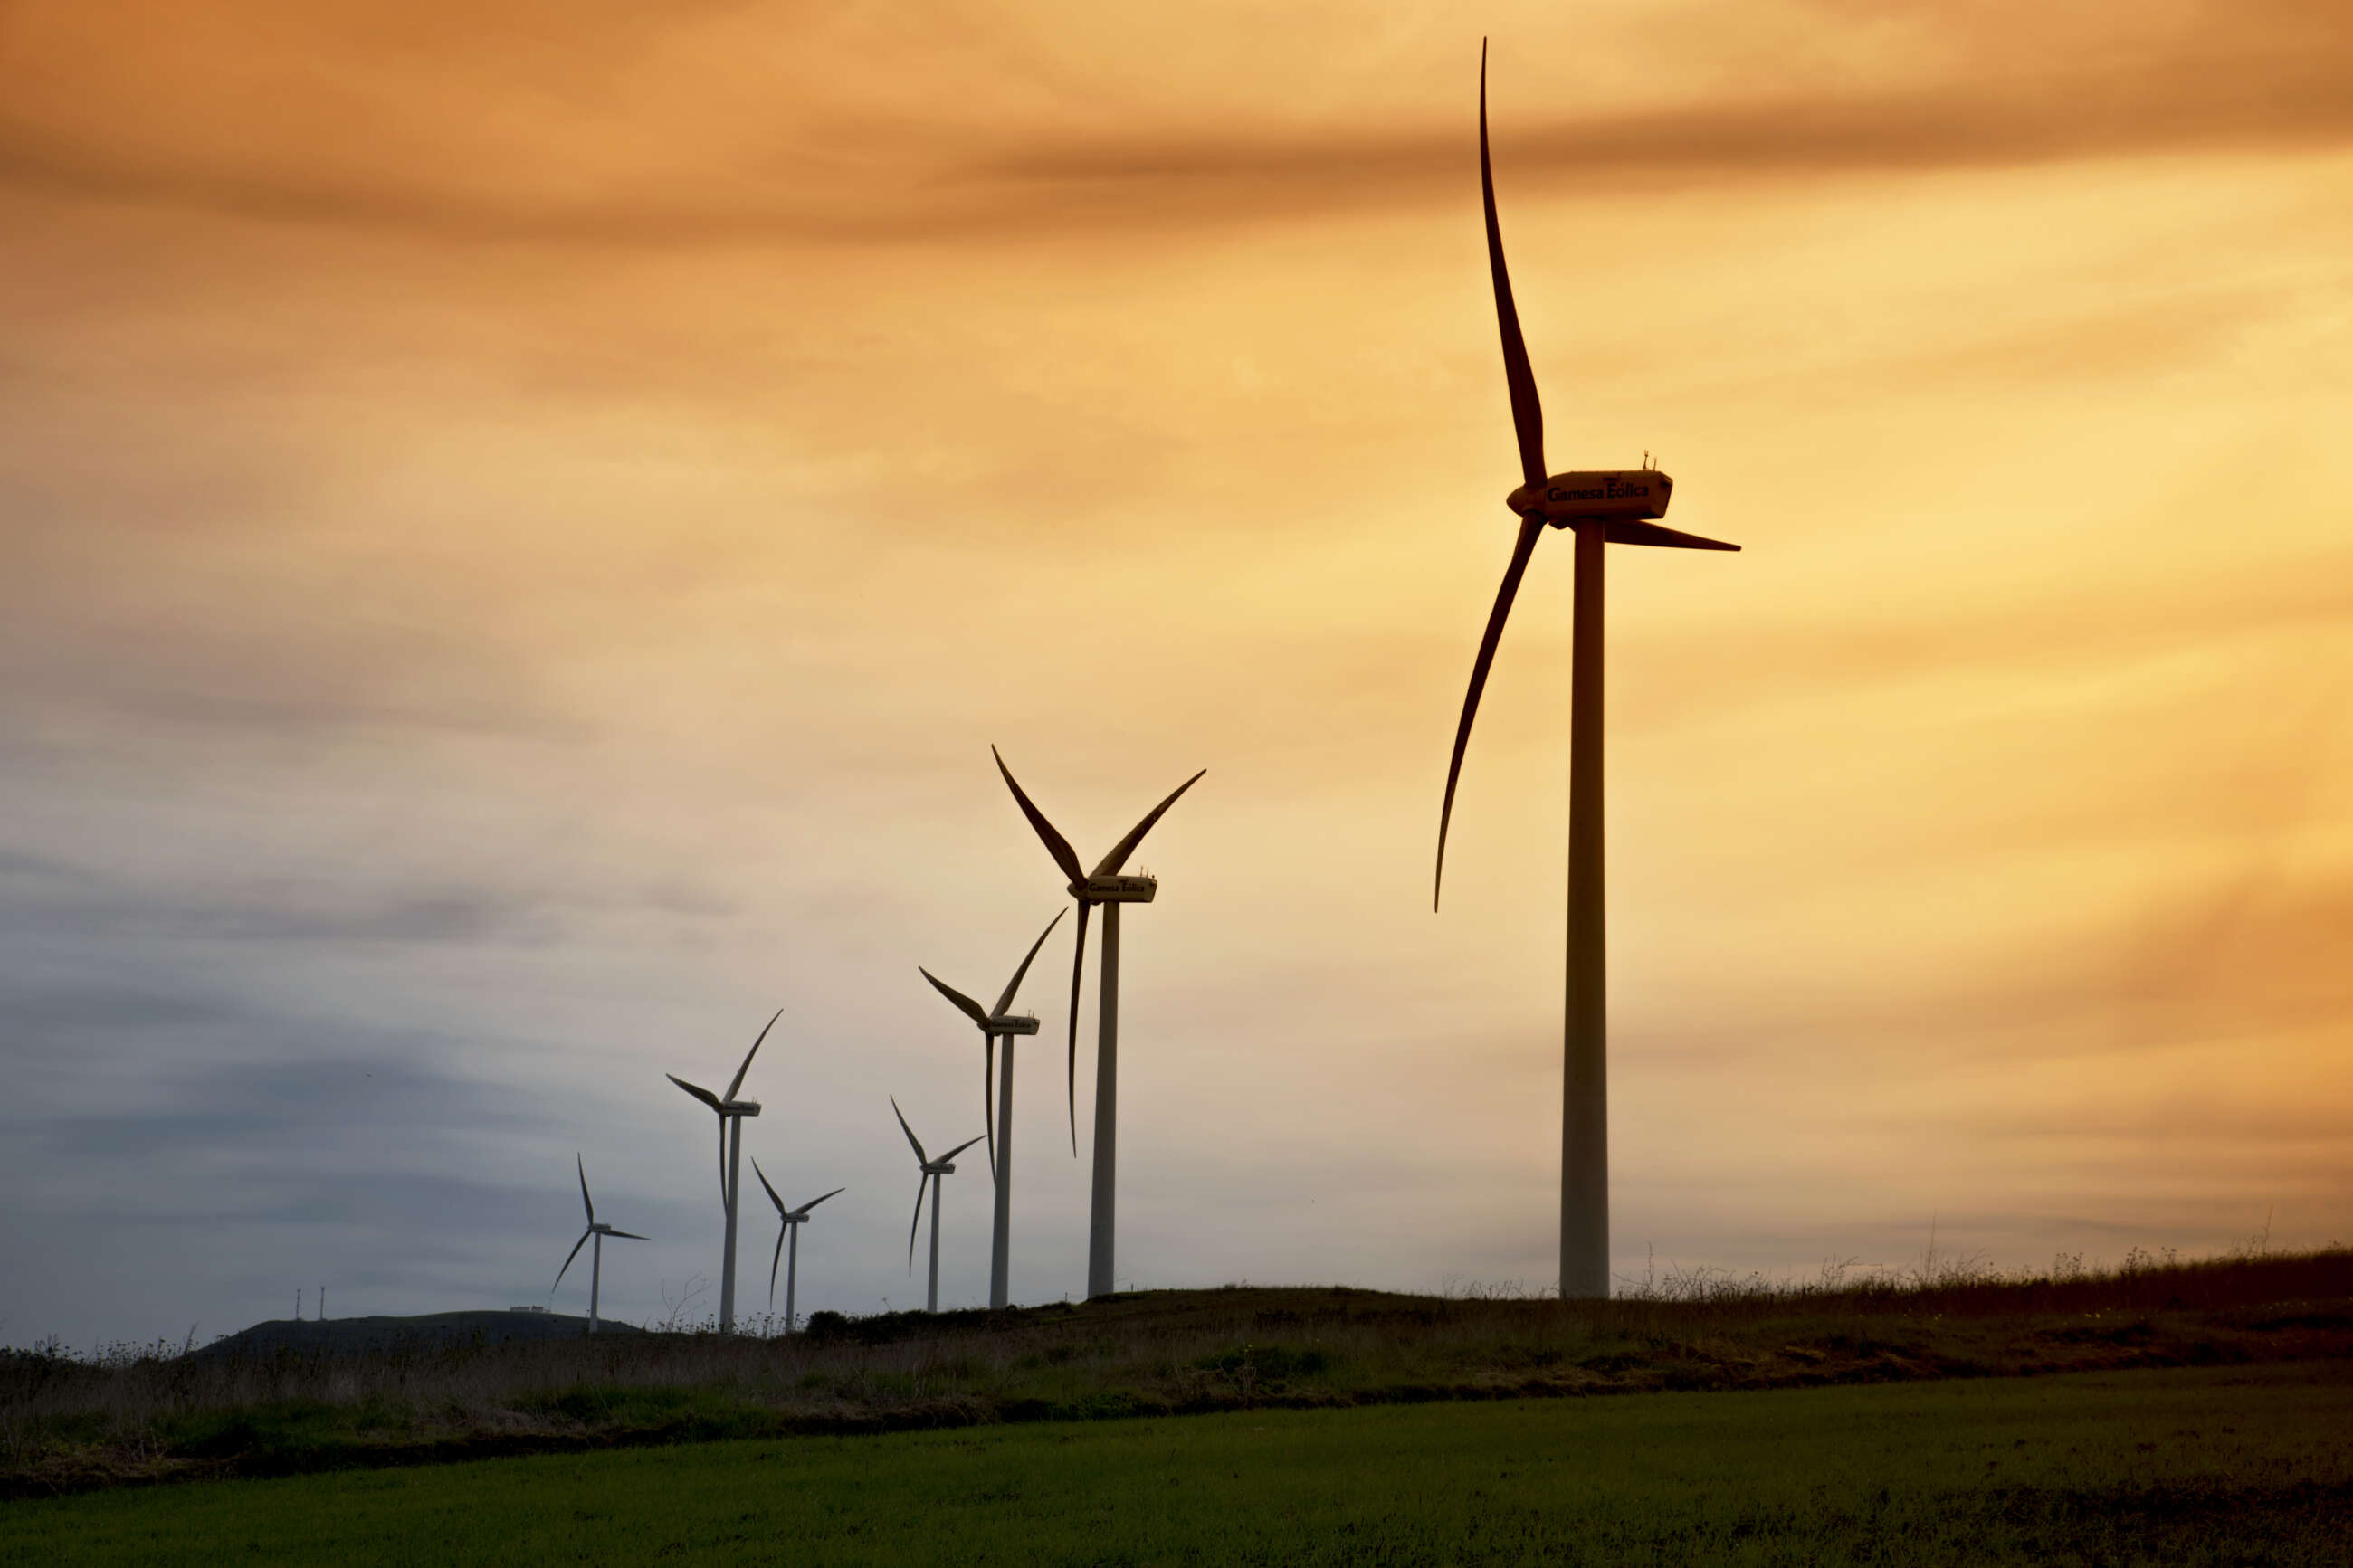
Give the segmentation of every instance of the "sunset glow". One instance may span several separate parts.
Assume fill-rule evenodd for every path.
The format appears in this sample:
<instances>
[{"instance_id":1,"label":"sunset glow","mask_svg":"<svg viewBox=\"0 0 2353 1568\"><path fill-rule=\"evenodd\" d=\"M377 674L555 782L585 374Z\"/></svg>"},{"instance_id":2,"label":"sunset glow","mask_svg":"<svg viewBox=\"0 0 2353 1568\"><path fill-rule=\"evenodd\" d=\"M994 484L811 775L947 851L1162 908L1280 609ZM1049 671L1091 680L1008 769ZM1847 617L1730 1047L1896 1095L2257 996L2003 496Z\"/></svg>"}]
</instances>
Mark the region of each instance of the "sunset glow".
<instances>
[{"instance_id":1,"label":"sunset glow","mask_svg":"<svg viewBox=\"0 0 2353 1568\"><path fill-rule=\"evenodd\" d=\"M1469 17L1412 6L302 5L21 0L0 14L0 994L2 1342L235 1328L326 1279L354 1313L540 1300L579 1223L574 1153L643 1242L605 1258L604 1312L640 1320L718 1258L706 1115L661 1080L722 1072L778 1005L745 1145L790 1199L847 1184L800 1239L802 1310L907 1306L905 1155L885 1095L942 1146L981 1130L976 1041L915 972L992 988L1065 898L988 759L992 742L1083 853L1206 766L1139 857L1162 885L1124 936L1121 1264L1137 1283L1548 1281L1556 1190L1569 552L1540 550L1482 710L1449 842L1445 911L1428 907L1440 793L1463 679L1515 526L1501 500L1518 480L1480 229L1473 91L1487 32L1497 192L1556 468L1663 466L1680 528L1743 543L1740 556L1622 550L1610 558L1609 822L1615 1261L1788 1270L1982 1247L1998 1263L2353 1237L2353 10L2337 2L1510 5ZM1064 932L1022 993L1045 1031L1023 1048L1013 1297L1051 1300L1082 1285L1087 1176L1063 1135ZM943 1305L986 1291L986 1173L947 1191Z\"/></svg>"}]
</instances>

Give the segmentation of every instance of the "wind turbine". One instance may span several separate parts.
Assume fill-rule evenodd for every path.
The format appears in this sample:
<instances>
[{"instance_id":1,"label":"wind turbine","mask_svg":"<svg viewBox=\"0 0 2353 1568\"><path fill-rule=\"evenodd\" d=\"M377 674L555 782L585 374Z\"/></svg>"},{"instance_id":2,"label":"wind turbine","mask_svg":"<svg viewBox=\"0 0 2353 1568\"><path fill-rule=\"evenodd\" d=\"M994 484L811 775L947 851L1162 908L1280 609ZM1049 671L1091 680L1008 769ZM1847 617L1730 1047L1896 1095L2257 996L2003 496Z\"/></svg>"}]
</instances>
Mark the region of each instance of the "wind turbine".
<instances>
[{"instance_id":1,"label":"wind turbine","mask_svg":"<svg viewBox=\"0 0 2353 1568\"><path fill-rule=\"evenodd\" d=\"M781 1223L776 1256L772 1258L770 1304L773 1309L776 1261L786 1254L787 1237L790 1240L790 1259L786 1272L786 1333L795 1331L795 1293L797 1276L797 1227L807 1220L814 1207L845 1189L836 1189L795 1208L788 1208L762 1172L754 1158L754 1163L756 1175L779 1213Z\"/></svg>"},{"instance_id":2,"label":"wind turbine","mask_svg":"<svg viewBox=\"0 0 2353 1568\"><path fill-rule=\"evenodd\" d=\"M1512 297L1497 218L1488 147L1485 47L1482 42L1480 100L1480 150L1486 238L1523 480L1504 503L1521 519L1517 539L1476 656L1455 739L1441 812L1433 895L1434 910L1456 785L1478 704L1508 614L1537 540L1546 525L1575 531L1575 561L1562 1176L1559 1250L1561 1297L1607 1297L1609 1280L1606 1067L1606 964L1603 847L1602 595L1605 542L1732 552L1740 547L1665 528L1654 521L1666 512L1673 481L1654 468L1546 474L1539 400Z\"/></svg>"},{"instance_id":3,"label":"wind turbine","mask_svg":"<svg viewBox=\"0 0 2353 1568\"><path fill-rule=\"evenodd\" d=\"M601 1271L601 1241L607 1236L633 1239L649 1239L635 1233L623 1232L596 1219L593 1204L585 1178L585 1164L576 1153L575 1160L586 1217L586 1227L565 1260L550 1292L552 1297L581 1247L594 1240L592 1250L592 1283L587 1332L593 1335L597 1330Z\"/></svg>"},{"instance_id":4,"label":"wind turbine","mask_svg":"<svg viewBox=\"0 0 2353 1568\"><path fill-rule=\"evenodd\" d=\"M1122 875L1122 868L1151 827L1207 771L1202 769L1170 794L1109 851L1091 874L1083 871L1072 847L1030 801L992 746L1000 772L1028 820L1066 877L1079 910L1071 992L1068 1061L1072 1146L1075 1154L1075 1041L1089 910L1093 904L1103 904L1103 972L1099 985L1098 1039L1087 1295L1091 1299L1113 1292L1116 1158L1116 1088L1120 910L1124 902L1150 903L1157 891L1155 878Z\"/></svg>"},{"instance_id":5,"label":"wind turbine","mask_svg":"<svg viewBox=\"0 0 2353 1568\"><path fill-rule=\"evenodd\" d=\"M760 1102L736 1099L754 1057L781 1013L781 1008L763 1028L723 1097L670 1074L665 1074L675 1085L712 1110L719 1117L720 1175L725 1219L721 1304L720 1331L733 1332L736 1271L738 1195L740 1179L742 1120L761 1114Z\"/></svg>"},{"instance_id":6,"label":"wind turbine","mask_svg":"<svg viewBox=\"0 0 2353 1568\"><path fill-rule=\"evenodd\" d=\"M915 1236L921 1223L926 1182L930 1185L932 1199L932 1222L926 1311L937 1311L939 1275L940 1178L955 1171L954 1156L983 1140L976 1136L935 1160L927 1156L920 1142L913 1133L892 1098L893 1112L918 1160L920 1172L917 1201L911 1225L908 1268L912 1274Z\"/></svg>"},{"instance_id":7,"label":"wind turbine","mask_svg":"<svg viewBox=\"0 0 2353 1568\"><path fill-rule=\"evenodd\" d=\"M918 966L925 980L979 1026L985 1044L984 1083L985 1117L991 1129L989 1156L995 1188L989 1303L992 1310L1006 1308L1009 1298L1009 1245L1010 1177L1015 1037L1038 1034L1040 1023L1035 1016L1010 1015L1008 1011L1035 956L1064 911L1058 911L1026 955L992 1010L987 1009ZM993 1105L991 1100L992 1080L999 1076L994 1059L997 1041L1001 1036L1005 1042L1001 1073Z\"/></svg>"}]
</instances>

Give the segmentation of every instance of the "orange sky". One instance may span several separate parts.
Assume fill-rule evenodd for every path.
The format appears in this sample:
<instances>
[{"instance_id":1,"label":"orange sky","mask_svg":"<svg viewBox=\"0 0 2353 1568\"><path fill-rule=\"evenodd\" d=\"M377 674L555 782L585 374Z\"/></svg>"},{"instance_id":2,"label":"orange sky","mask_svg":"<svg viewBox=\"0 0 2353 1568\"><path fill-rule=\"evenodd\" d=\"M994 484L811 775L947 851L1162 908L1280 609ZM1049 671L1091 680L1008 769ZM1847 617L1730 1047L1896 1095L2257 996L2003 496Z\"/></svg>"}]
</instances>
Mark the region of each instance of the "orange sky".
<instances>
[{"instance_id":1,"label":"orange sky","mask_svg":"<svg viewBox=\"0 0 2353 1568\"><path fill-rule=\"evenodd\" d=\"M565 1223L570 1152L675 1222L619 1297L631 1313L715 1251L702 1126L658 1074L713 1072L778 1004L792 1027L752 1147L786 1186L854 1186L816 1304L865 1310L893 1285L904 1161L882 1095L944 1131L978 1117L969 1041L913 970L992 989L1060 895L991 769L990 742L1088 856L1197 766L1210 773L1145 846L1163 898L1128 928L1121 1271L1143 1283L1549 1278L1556 1160L1568 552L1539 551L1466 765L1443 916L1426 907L1438 798L1463 678L1510 542L1514 461L1477 217L1474 28L1491 33L1497 191L1556 466L1665 466L1681 528L1743 542L1739 557L1616 552L1609 622L1614 1160L1619 1267L1909 1259L1926 1235L2011 1265L2147 1246L2343 1239L2353 1185L2353 15L2340 5L1683 5L1423 8L223 4L204 8L14 0L0 20L0 1049L29 1089L0 1120L0 1178L37 1185L0 1331L170 1319L176 1288L250 1317L323 1267L404 1309L530 1290ZM1085 1179L1060 1138L1058 1049L1024 1056L1017 1300L1078 1288ZM512 1105L438 1142L307 1142L354 1106L321 1086L270 1116L205 1109L296 1062L398 1063L431 1108ZM203 1209L227 1264L173 1288L134 1271L157 1183ZM980 1293L981 1181L953 1200L950 1255ZM340 1161L353 1185L291 1216L271 1194ZM1069 947L1058 936L1027 996L1059 1032ZM480 1236L401 1259L440 1214L473 1204ZM429 1170L456 1187L397 1213L382 1194Z\"/></svg>"}]
</instances>

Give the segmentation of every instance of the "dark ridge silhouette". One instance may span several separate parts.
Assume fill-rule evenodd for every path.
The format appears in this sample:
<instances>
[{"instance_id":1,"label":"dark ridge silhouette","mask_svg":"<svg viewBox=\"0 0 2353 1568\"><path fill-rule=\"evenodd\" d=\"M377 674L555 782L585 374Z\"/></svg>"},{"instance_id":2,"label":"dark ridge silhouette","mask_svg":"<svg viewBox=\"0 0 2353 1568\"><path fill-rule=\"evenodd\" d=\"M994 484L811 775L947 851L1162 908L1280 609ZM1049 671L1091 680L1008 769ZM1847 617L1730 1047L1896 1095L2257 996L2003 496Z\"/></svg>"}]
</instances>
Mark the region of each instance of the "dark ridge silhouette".
<instances>
[{"instance_id":1,"label":"dark ridge silhouette","mask_svg":"<svg viewBox=\"0 0 2353 1568\"><path fill-rule=\"evenodd\" d=\"M268 1321L190 1352L199 1359L269 1358L281 1354L353 1356L476 1344L488 1345L585 1337L588 1319L561 1314L493 1310L472 1310L405 1317L379 1316L328 1320ZM605 1318L598 1325L599 1333L641 1333L634 1325Z\"/></svg>"}]
</instances>

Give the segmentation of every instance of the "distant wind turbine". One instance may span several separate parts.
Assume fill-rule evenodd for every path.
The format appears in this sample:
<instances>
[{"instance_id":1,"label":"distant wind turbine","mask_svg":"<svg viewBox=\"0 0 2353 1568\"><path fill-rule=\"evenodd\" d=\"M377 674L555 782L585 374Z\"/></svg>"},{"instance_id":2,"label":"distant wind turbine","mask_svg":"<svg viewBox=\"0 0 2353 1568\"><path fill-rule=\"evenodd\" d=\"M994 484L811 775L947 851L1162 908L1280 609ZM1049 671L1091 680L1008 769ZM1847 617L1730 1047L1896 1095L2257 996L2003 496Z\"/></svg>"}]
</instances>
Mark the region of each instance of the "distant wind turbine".
<instances>
[{"instance_id":1,"label":"distant wind turbine","mask_svg":"<svg viewBox=\"0 0 2353 1568\"><path fill-rule=\"evenodd\" d=\"M593 1204L585 1178L585 1163L576 1153L575 1162L586 1218L586 1227L564 1262L550 1293L552 1297L582 1246L594 1241L592 1251L592 1283L587 1333L596 1332L599 1320L599 1298L601 1277L601 1241L607 1236L633 1239L649 1239L635 1233L623 1232L596 1219Z\"/></svg>"},{"instance_id":2,"label":"distant wind turbine","mask_svg":"<svg viewBox=\"0 0 2353 1568\"><path fill-rule=\"evenodd\" d=\"M987 1009L918 966L926 980L980 1028L985 1043L984 1104L987 1125L991 1128L989 1154L995 1190L990 1282L990 1308L1004 1309L1009 1300L1009 1235L1015 1037L1038 1033L1040 1025L1035 1016L1012 1015L1008 1012L1033 959L1065 911L1058 911L1029 950L992 1009ZM992 1079L1000 1072L993 1060L997 1038L1005 1039L1001 1072L992 1104Z\"/></svg>"},{"instance_id":3,"label":"distant wind turbine","mask_svg":"<svg viewBox=\"0 0 2353 1568\"><path fill-rule=\"evenodd\" d=\"M1609 1286L1608 1122L1606 1073L1606 952L1603 849L1602 596L1605 542L1730 552L1738 546L1668 529L1654 521L1666 513L1673 481L1656 469L1546 473L1540 403L1508 280L1493 194L1487 132L1485 47L1482 42L1480 100L1480 150L1486 238L1523 480L1505 503L1521 520L1516 542L1477 653L1453 747L1440 817L1433 900L1441 882L1447 827L1473 719L1510 608L1538 538L1546 525L1575 531L1575 560L1563 1138L1558 1289L1562 1297L1607 1297Z\"/></svg>"},{"instance_id":4,"label":"distant wind turbine","mask_svg":"<svg viewBox=\"0 0 2353 1568\"><path fill-rule=\"evenodd\" d=\"M926 1311L936 1312L938 1300L941 1190L939 1178L955 1171L954 1156L983 1140L977 1135L935 1160L929 1158L892 1097L892 1110L919 1163L920 1174L917 1201L911 1225L908 1269L912 1273L915 1237L921 1224L926 1182L931 1188L932 1221Z\"/></svg>"},{"instance_id":5,"label":"distant wind turbine","mask_svg":"<svg viewBox=\"0 0 2353 1568\"><path fill-rule=\"evenodd\" d=\"M1018 805L1068 880L1068 890L1079 907L1071 1004L1068 1073L1072 1145L1075 1153L1075 1044L1087 923L1091 906L1103 904L1103 971L1099 984L1098 1041L1087 1292L1089 1299L1113 1293L1115 1220L1117 1025L1121 906L1126 902L1151 903L1156 892L1156 879L1122 874L1125 861L1164 814L1207 772L1202 769L1171 793L1108 852L1091 873L1084 871L1073 848L1031 802L992 746L992 753Z\"/></svg>"},{"instance_id":6,"label":"distant wind turbine","mask_svg":"<svg viewBox=\"0 0 2353 1568\"><path fill-rule=\"evenodd\" d=\"M786 1258L786 1333L793 1332L796 1325L795 1300L798 1226L806 1223L815 1206L847 1188L837 1188L794 1208L788 1207L767 1181L754 1158L755 1173L780 1215L780 1231L776 1256L773 1258L769 1302L773 1309L776 1267L778 1258Z\"/></svg>"},{"instance_id":7,"label":"distant wind turbine","mask_svg":"<svg viewBox=\"0 0 2353 1568\"><path fill-rule=\"evenodd\" d=\"M723 1097L670 1074L665 1074L675 1085L712 1110L719 1117L720 1175L724 1213L724 1249L723 1262L720 1331L732 1333L734 1321L738 1205L740 1180L742 1120L761 1114L760 1102L736 1099L756 1051L781 1014L781 1008L763 1028Z\"/></svg>"}]
</instances>

